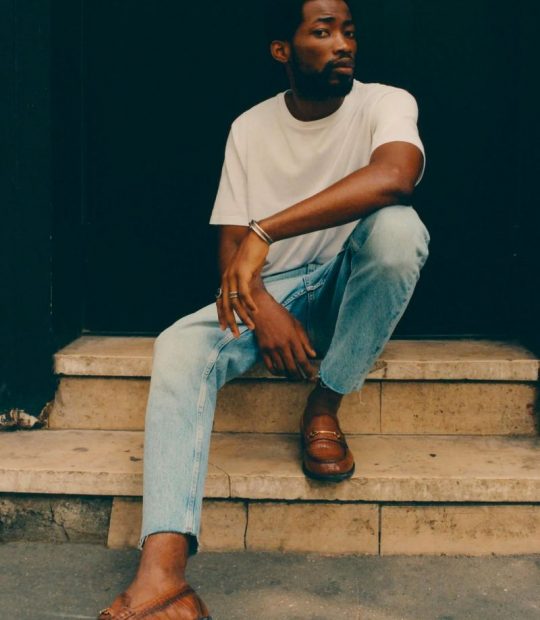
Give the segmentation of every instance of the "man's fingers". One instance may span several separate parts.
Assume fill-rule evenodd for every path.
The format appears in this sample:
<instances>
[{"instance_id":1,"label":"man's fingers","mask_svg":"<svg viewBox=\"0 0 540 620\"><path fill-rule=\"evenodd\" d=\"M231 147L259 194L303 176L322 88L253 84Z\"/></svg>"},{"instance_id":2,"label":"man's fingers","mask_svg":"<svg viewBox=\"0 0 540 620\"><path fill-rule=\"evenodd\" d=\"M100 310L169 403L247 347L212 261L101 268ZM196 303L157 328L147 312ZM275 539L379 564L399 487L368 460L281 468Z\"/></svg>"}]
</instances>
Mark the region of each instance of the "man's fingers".
<instances>
[{"instance_id":1,"label":"man's fingers","mask_svg":"<svg viewBox=\"0 0 540 620\"><path fill-rule=\"evenodd\" d=\"M222 294L221 297L221 317L223 321L224 326L223 330L227 328L227 315L229 299L228 298L228 292L226 276L223 274L221 285Z\"/></svg>"},{"instance_id":2,"label":"man's fingers","mask_svg":"<svg viewBox=\"0 0 540 620\"><path fill-rule=\"evenodd\" d=\"M270 354L266 353L262 354L264 364L270 373L274 375L279 376L279 372L278 371L275 367L273 360Z\"/></svg>"},{"instance_id":3,"label":"man's fingers","mask_svg":"<svg viewBox=\"0 0 540 620\"><path fill-rule=\"evenodd\" d=\"M287 348L280 353L282 357L286 368L287 373L289 377L298 380L304 379L298 369L295 358L291 350L292 349Z\"/></svg>"},{"instance_id":4,"label":"man's fingers","mask_svg":"<svg viewBox=\"0 0 540 620\"><path fill-rule=\"evenodd\" d=\"M304 379L312 380L317 372L306 356L306 354L301 342L300 343L295 344L293 350L296 361L298 367L302 373Z\"/></svg>"},{"instance_id":5,"label":"man's fingers","mask_svg":"<svg viewBox=\"0 0 540 620\"><path fill-rule=\"evenodd\" d=\"M229 277L225 277L222 287L223 291L223 302L224 316L228 326L235 337L239 337L240 334L233 311L233 307L231 293L237 294L236 279Z\"/></svg>"},{"instance_id":6,"label":"man's fingers","mask_svg":"<svg viewBox=\"0 0 540 620\"><path fill-rule=\"evenodd\" d=\"M243 322L249 329L254 330L255 326L240 298L232 298L232 304L233 308Z\"/></svg>"},{"instance_id":7,"label":"man's fingers","mask_svg":"<svg viewBox=\"0 0 540 620\"><path fill-rule=\"evenodd\" d=\"M317 354L311 343L307 334L302 324L298 320L297 325L297 332L302 343L303 347L308 355L316 358Z\"/></svg>"},{"instance_id":8,"label":"man's fingers","mask_svg":"<svg viewBox=\"0 0 540 620\"><path fill-rule=\"evenodd\" d=\"M271 358L273 363L273 366L276 371L276 375L283 376L285 373L285 368L283 362L283 361L280 355L277 351L273 351L271 354Z\"/></svg>"},{"instance_id":9,"label":"man's fingers","mask_svg":"<svg viewBox=\"0 0 540 620\"><path fill-rule=\"evenodd\" d=\"M218 319L219 324L221 329L224 330L226 329L226 321L224 320L223 311L223 304L222 297L220 297L216 299L216 304Z\"/></svg>"},{"instance_id":10,"label":"man's fingers","mask_svg":"<svg viewBox=\"0 0 540 620\"><path fill-rule=\"evenodd\" d=\"M257 307L251 295L251 292L249 284L252 278L250 277L249 279L245 277L241 274L238 279L238 290L241 297L242 302L246 308L250 312L257 312Z\"/></svg>"}]
</instances>

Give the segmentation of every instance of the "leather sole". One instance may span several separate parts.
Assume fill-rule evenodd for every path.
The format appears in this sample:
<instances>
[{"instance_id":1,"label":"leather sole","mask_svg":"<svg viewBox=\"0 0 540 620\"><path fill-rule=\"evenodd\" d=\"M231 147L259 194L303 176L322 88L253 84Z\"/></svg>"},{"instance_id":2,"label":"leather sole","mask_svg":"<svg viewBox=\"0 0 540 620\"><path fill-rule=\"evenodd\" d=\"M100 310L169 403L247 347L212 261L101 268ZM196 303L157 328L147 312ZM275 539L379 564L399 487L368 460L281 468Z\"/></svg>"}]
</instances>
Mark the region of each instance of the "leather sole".
<instances>
[{"instance_id":1,"label":"leather sole","mask_svg":"<svg viewBox=\"0 0 540 620\"><path fill-rule=\"evenodd\" d=\"M350 478L354 474L355 470L355 465L354 462L352 467L349 471L339 474L329 474L325 475L312 472L305 467L305 463L302 463L302 470L306 477L316 480L320 481L333 482L340 482Z\"/></svg>"},{"instance_id":2,"label":"leather sole","mask_svg":"<svg viewBox=\"0 0 540 620\"><path fill-rule=\"evenodd\" d=\"M151 620L155 618L170 618L170 610L174 615L174 610L185 606L184 600L188 597L195 597L195 607L190 610L199 613L208 613L206 607L190 585L187 584L178 589L173 590L161 596L155 598L134 608L123 605L115 610L111 607L105 609L100 612L97 620ZM211 615L199 616L199 620L212 620ZM121 594L120 605L125 599L125 594Z\"/></svg>"}]
</instances>

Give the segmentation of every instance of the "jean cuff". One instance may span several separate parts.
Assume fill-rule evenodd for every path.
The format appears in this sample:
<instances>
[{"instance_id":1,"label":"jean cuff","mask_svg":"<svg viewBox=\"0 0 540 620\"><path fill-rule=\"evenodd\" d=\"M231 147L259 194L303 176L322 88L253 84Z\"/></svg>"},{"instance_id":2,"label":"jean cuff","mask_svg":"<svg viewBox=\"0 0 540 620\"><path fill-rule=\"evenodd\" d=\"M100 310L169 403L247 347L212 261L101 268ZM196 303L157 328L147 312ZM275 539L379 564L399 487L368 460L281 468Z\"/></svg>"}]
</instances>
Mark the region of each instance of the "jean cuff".
<instances>
[{"instance_id":1,"label":"jean cuff","mask_svg":"<svg viewBox=\"0 0 540 620\"><path fill-rule=\"evenodd\" d=\"M164 533L174 533L181 534L187 537L188 541L188 556L190 557L197 554L199 548L199 544L198 537L194 534L190 532L186 532L171 530L160 530L145 535L141 535L138 544L137 549L142 550L146 541L148 537L155 534Z\"/></svg>"}]
</instances>

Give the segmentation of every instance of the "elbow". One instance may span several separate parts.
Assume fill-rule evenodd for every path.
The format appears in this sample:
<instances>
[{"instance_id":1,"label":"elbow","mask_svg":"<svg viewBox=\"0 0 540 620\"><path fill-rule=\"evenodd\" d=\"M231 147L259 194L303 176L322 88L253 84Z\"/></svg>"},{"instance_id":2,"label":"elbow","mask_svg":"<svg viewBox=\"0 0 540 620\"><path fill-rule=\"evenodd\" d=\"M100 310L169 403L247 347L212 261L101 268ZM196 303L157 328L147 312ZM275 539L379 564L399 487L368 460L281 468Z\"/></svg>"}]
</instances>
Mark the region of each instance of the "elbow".
<instances>
[{"instance_id":1,"label":"elbow","mask_svg":"<svg viewBox=\"0 0 540 620\"><path fill-rule=\"evenodd\" d=\"M415 189L415 179L411 178L410 174L406 174L403 169L398 166L395 166L388 170L387 185L388 194L392 196L393 202L396 201L398 202L405 201L411 198Z\"/></svg>"}]
</instances>

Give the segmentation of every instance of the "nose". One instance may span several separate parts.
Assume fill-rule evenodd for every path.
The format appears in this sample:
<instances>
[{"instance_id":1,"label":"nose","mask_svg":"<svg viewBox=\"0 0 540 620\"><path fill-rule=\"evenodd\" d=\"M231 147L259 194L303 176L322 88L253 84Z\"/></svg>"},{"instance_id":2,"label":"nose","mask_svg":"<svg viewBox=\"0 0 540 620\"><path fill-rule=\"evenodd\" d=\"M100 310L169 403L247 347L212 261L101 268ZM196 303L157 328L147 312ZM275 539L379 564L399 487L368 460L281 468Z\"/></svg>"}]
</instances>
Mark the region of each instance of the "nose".
<instances>
[{"instance_id":1,"label":"nose","mask_svg":"<svg viewBox=\"0 0 540 620\"><path fill-rule=\"evenodd\" d=\"M334 50L336 54L354 55L355 50L356 46L356 42L354 38L347 37L343 32L338 31L335 38Z\"/></svg>"}]
</instances>

